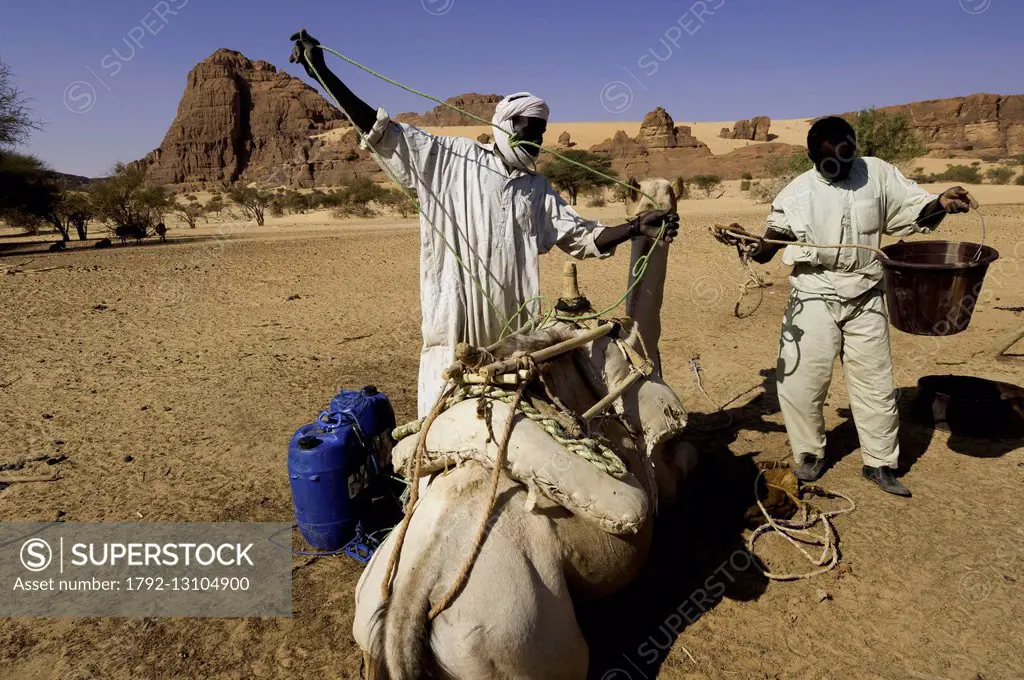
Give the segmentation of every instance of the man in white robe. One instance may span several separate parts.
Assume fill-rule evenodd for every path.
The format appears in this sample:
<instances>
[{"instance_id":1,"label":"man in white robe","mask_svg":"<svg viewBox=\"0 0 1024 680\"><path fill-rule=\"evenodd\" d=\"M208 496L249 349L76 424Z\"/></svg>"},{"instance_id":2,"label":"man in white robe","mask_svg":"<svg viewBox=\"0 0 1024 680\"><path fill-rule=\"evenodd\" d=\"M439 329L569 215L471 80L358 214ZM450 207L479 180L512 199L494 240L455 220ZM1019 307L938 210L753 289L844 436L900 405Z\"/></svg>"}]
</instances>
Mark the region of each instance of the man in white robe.
<instances>
[{"instance_id":1,"label":"man in white robe","mask_svg":"<svg viewBox=\"0 0 1024 680\"><path fill-rule=\"evenodd\" d=\"M658 237L670 243L678 232L678 215L668 211L651 211L615 228L581 218L534 168L547 124L548 106L527 92L513 95L499 103L492 121L495 145L481 144L466 138L435 136L411 125L395 123L383 109L373 109L355 95L327 68L317 41L303 31L292 36L295 46L291 60L304 66L311 77L318 76L365 136L363 146L376 152L383 168L406 188L415 190L421 206L421 296L423 344L419 371L418 410L421 417L430 411L443 389L442 371L453 363L455 346L461 341L484 348L522 325L539 308L539 256L556 246L575 258L608 257L617 245L638 236ZM514 144L511 133L526 144Z\"/></svg>"},{"instance_id":2,"label":"man in white robe","mask_svg":"<svg viewBox=\"0 0 1024 680\"><path fill-rule=\"evenodd\" d=\"M858 157L854 129L843 118L829 117L815 122L808 136L808 154L816 166L795 179L774 200L763 238L795 242L784 249L783 262L793 267L789 280L791 293L782 328L776 378L781 409L797 466L795 473L802 481L815 481L824 474L826 437L823 410L837 355L842 361L863 458L863 476L890 493L910 497L910 490L895 476L899 457L897 405L883 287L883 268L872 251L857 248L813 249L798 243L828 244L853 243L879 248L882 234L897 236L931 232L947 213L967 212L971 198L962 187L953 187L937 197L926 192L890 164L874 157ZM752 259L763 264L771 260L782 246L755 242ZM745 248L751 244L722 236L721 240Z\"/></svg>"}]
</instances>

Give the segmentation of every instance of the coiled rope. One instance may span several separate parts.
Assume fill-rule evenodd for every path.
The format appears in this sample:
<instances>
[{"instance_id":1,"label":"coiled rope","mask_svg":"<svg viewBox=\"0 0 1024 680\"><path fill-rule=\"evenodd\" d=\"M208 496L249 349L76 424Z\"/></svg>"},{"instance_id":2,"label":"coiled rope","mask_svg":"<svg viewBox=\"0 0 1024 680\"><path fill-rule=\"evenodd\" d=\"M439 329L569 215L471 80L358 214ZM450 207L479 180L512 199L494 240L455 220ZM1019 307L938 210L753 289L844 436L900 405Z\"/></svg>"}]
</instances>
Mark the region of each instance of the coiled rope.
<instances>
[{"instance_id":1,"label":"coiled rope","mask_svg":"<svg viewBox=\"0 0 1024 680\"><path fill-rule=\"evenodd\" d=\"M774 518L764 505L755 487L755 500L767 523L756 528L747 540L747 550L756 557L755 542L761 537L770 533L777 533L797 549L816 569L803 573L788 573L778 574L759 566L763 574L769 579L781 581L790 581L806 579L829 571L838 564L839 558L837 532L832 522L833 518L853 512L857 507L854 501L843 493L827 491L817 486L805 486L802 491L828 498L840 498L848 502L847 507L829 511L821 511L800 498L793 495L791 491L781 486L765 481L766 487L783 491L800 510L800 518L788 520ZM805 549L804 545L820 546L823 551L816 557ZM818 523L822 526L820 535L812 531ZM758 478L765 476L762 470Z\"/></svg>"}]
</instances>

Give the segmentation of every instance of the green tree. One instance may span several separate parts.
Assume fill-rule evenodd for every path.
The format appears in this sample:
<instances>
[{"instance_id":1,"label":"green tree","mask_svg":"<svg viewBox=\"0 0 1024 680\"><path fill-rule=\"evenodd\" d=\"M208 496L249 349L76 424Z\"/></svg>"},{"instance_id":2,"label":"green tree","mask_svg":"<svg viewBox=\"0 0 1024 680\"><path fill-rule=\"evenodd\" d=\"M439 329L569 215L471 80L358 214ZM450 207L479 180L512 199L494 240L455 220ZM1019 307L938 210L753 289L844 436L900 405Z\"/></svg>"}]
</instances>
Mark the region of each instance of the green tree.
<instances>
[{"instance_id":1,"label":"green tree","mask_svg":"<svg viewBox=\"0 0 1024 680\"><path fill-rule=\"evenodd\" d=\"M259 226L263 226L265 222L265 212L273 200L273 195L257 188L245 187L235 187L228 191L228 198L240 206L245 216L256 221Z\"/></svg>"},{"instance_id":2,"label":"green tree","mask_svg":"<svg viewBox=\"0 0 1024 680\"><path fill-rule=\"evenodd\" d=\"M41 222L45 221L55 226L66 241L70 239L61 222L54 211L60 200L61 193L57 177L43 162L32 156L10 152L0 153L0 217L12 225L23 227L30 231L37 231Z\"/></svg>"},{"instance_id":3,"label":"green tree","mask_svg":"<svg viewBox=\"0 0 1024 680\"><path fill-rule=\"evenodd\" d=\"M914 128L911 119L904 113L888 113L872 108L860 110L854 125L857 136L858 151L861 156L874 156L898 166L903 165L925 154L927 150Z\"/></svg>"},{"instance_id":4,"label":"green tree","mask_svg":"<svg viewBox=\"0 0 1024 680\"><path fill-rule=\"evenodd\" d=\"M716 175L697 175L691 179L691 183L704 192L705 196L709 199L715 192L720 197L724 189L721 178Z\"/></svg>"},{"instance_id":5,"label":"green tree","mask_svg":"<svg viewBox=\"0 0 1024 680\"><path fill-rule=\"evenodd\" d=\"M213 215L219 218L227 207L222 196L219 194L214 194L204 207L204 212L206 216Z\"/></svg>"},{"instance_id":6,"label":"green tree","mask_svg":"<svg viewBox=\"0 0 1024 680\"><path fill-rule=\"evenodd\" d=\"M22 93L13 83L13 74L6 63L0 60L0 154L2 149L16 146L26 142L31 131L40 129L40 124L34 117L27 100Z\"/></svg>"},{"instance_id":7,"label":"green tree","mask_svg":"<svg viewBox=\"0 0 1024 680\"><path fill-rule=\"evenodd\" d=\"M79 192L65 191L60 197L54 211L56 215L64 224L64 228L59 230L64 234L68 233L70 226L74 228L80 240L85 241L88 236L88 226L96 215L96 210L91 195L85 192Z\"/></svg>"},{"instance_id":8,"label":"green tree","mask_svg":"<svg viewBox=\"0 0 1024 680\"><path fill-rule=\"evenodd\" d=\"M595 174L589 170L557 157L544 165L539 169L557 189L569 195L571 205L577 205L579 194L614 185L613 181ZM569 150L562 153L566 158L599 171L613 177L617 174L611 170L611 161L608 157L582 150Z\"/></svg>"},{"instance_id":9,"label":"green tree","mask_svg":"<svg viewBox=\"0 0 1024 680\"><path fill-rule=\"evenodd\" d=\"M203 205L196 200L194 201L190 199L185 203L175 203L171 209L173 213L179 216L183 221L187 223L190 229L195 229L198 219L202 217L207 211L207 206Z\"/></svg>"},{"instance_id":10,"label":"green tree","mask_svg":"<svg viewBox=\"0 0 1024 680\"><path fill-rule=\"evenodd\" d=\"M163 187L151 187L145 185L145 171L138 167L119 163L113 169L110 176L96 184L91 190L92 203L98 216L112 224L114 228L133 229L146 232L161 220L166 211L172 207L173 200Z\"/></svg>"}]
</instances>

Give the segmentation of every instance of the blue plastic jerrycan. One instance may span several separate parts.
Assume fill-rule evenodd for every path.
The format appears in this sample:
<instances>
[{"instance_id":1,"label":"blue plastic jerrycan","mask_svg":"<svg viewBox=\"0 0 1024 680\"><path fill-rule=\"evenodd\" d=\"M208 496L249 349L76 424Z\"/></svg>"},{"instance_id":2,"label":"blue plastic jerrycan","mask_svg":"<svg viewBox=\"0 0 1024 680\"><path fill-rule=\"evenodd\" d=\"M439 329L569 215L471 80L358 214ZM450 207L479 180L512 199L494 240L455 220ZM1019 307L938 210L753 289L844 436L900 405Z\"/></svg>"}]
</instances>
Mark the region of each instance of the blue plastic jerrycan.
<instances>
[{"instance_id":1,"label":"blue plastic jerrycan","mask_svg":"<svg viewBox=\"0 0 1024 680\"><path fill-rule=\"evenodd\" d=\"M395 426L395 415L387 397L371 386L359 391L344 390L334 397L329 408L321 413L316 422L300 427L291 439L288 456L288 470L296 521L305 540L316 549L330 551L341 549L353 536L357 525L367 512L371 502L370 485L390 464L391 433Z\"/></svg>"}]
</instances>

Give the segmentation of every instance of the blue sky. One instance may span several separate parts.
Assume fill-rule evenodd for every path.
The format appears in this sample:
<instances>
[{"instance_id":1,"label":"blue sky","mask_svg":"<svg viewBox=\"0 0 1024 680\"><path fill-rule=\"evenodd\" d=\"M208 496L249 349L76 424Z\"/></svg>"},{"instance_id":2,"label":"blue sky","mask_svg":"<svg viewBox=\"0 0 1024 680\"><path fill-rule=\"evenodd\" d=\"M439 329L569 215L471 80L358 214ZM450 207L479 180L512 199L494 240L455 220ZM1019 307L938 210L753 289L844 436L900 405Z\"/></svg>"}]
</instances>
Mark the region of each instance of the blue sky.
<instances>
[{"instance_id":1,"label":"blue sky","mask_svg":"<svg viewBox=\"0 0 1024 680\"><path fill-rule=\"evenodd\" d=\"M602 0L177 0L5 0L0 28L0 57L10 65L46 128L33 136L27 149L63 172L100 176L116 161L137 159L159 145L173 117L190 67L223 46L304 76L288 62L290 32L303 26L328 45L395 78L443 98L469 91L505 93L527 89L549 100L554 120L634 120L661 104L678 120L732 120L759 115L790 118L979 92L1024 93L1024 3L1019 0L656 0L625 2ZM428 109L430 104L336 61L330 61L358 94L392 112Z\"/></svg>"}]
</instances>

